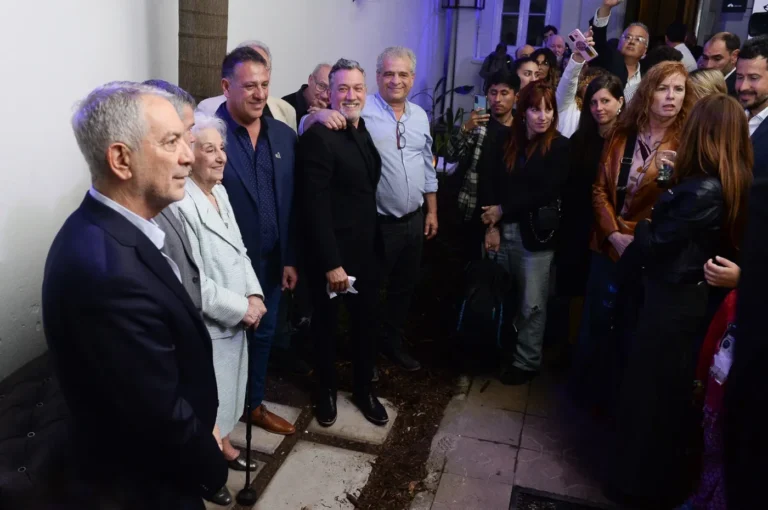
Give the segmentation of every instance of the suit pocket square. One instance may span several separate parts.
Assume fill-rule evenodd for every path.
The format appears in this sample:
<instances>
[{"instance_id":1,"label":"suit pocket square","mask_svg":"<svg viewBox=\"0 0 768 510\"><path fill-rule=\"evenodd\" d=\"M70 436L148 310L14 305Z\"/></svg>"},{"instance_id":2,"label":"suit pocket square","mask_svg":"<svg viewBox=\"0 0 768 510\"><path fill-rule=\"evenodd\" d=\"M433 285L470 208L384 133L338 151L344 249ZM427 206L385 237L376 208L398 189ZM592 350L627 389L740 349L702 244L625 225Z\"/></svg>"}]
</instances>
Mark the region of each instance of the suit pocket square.
<instances>
[{"instance_id":1,"label":"suit pocket square","mask_svg":"<svg viewBox=\"0 0 768 510\"><path fill-rule=\"evenodd\" d=\"M275 154L275 158L277 159L281 159L281 156L279 152Z\"/></svg>"}]
</instances>

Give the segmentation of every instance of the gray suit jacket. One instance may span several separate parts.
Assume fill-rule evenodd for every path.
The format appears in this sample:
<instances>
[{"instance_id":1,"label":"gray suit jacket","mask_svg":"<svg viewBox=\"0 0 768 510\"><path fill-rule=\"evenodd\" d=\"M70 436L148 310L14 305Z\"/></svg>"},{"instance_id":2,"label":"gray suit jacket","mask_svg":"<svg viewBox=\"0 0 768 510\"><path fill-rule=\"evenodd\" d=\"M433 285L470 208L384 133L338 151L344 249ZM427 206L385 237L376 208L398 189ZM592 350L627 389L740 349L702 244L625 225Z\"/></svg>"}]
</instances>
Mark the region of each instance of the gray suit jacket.
<instances>
[{"instance_id":1,"label":"gray suit jacket","mask_svg":"<svg viewBox=\"0 0 768 510\"><path fill-rule=\"evenodd\" d=\"M192 251L180 220L176 217L170 208L165 208L154 220L166 234L164 247L162 251L178 265L181 276L182 284L198 311L202 313L202 305L200 275L199 270L193 257Z\"/></svg>"}]
</instances>

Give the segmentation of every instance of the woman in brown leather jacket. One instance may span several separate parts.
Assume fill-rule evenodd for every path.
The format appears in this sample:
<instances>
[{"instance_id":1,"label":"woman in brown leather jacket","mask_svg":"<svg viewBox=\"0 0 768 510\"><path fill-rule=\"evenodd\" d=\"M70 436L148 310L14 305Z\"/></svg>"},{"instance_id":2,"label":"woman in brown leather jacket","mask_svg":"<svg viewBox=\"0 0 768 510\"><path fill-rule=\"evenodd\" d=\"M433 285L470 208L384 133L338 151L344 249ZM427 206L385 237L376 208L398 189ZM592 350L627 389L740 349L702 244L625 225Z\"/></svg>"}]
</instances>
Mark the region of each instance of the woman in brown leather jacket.
<instances>
[{"instance_id":1,"label":"woman in brown leather jacket","mask_svg":"<svg viewBox=\"0 0 768 510\"><path fill-rule=\"evenodd\" d=\"M664 62L655 66L645 75L626 111L619 121L604 150L593 188L592 202L595 221L592 232L590 247L593 251L581 328L573 368L573 390L598 412L610 411L616 397L616 390L620 380L623 347L615 342L616 335L612 331L618 286L616 280L616 263L632 240L637 222L649 217L653 206L661 192L656 182L658 174L656 155L659 150L676 150L685 120L692 107L693 99L688 92L690 88L687 71L680 62ZM629 164L625 192L621 194L619 182L623 161ZM627 150L627 142L634 139L634 149Z\"/></svg>"}]
</instances>

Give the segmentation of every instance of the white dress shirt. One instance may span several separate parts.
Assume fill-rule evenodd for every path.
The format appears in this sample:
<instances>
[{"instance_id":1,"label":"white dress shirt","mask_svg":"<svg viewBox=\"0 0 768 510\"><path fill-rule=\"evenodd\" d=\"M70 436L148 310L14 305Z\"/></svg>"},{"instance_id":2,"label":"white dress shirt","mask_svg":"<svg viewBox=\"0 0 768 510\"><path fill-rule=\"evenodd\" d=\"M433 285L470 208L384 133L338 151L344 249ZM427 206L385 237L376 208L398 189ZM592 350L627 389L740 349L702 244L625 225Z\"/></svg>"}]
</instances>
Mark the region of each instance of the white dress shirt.
<instances>
[{"instance_id":1,"label":"white dress shirt","mask_svg":"<svg viewBox=\"0 0 768 510\"><path fill-rule=\"evenodd\" d=\"M749 118L750 112L746 110L746 114L748 115L749 120L748 123L750 134L751 137L762 123L768 116L768 106L761 111L753 117Z\"/></svg>"},{"instance_id":2,"label":"white dress shirt","mask_svg":"<svg viewBox=\"0 0 768 510\"><path fill-rule=\"evenodd\" d=\"M576 96L578 88L578 83L580 74L584 66L584 63L578 63L572 57L566 67L557 88L556 95L556 101L558 108L558 118L559 116L558 131L564 136L570 138L578 128L581 112L576 103Z\"/></svg>"},{"instance_id":3,"label":"white dress shirt","mask_svg":"<svg viewBox=\"0 0 768 510\"><path fill-rule=\"evenodd\" d=\"M674 47L676 50L680 51L683 56L682 63L690 73L698 68L697 62L689 49L684 43L680 43Z\"/></svg>"},{"instance_id":4,"label":"white dress shirt","mask_svg":"<svg viewBox=\"0 0 768 510\"><path fill-rule=\"evenodd\" d=\"M640 70L640 65L638 65L635 74L628 77L624 91L625 103L628 104L634 95L641 82L642 77ZM594 17L594 26L602 28L607 26L610 20L610 15L603 18L598 17L597 10Z\"/></svg>"},{"instance_id":5,"label":"white dress shirt","mask_svg":"<svg viewBox=\"0 0 768 510\"><path fill-rule=\"evenodd\" d=\"M161 253L168 263L179 281L181 282L181 273L176 263L162 251L165 239L165 234L159 226L152 220L147 220L107 197L91 187L89 191L90 196L99 202L118 213L124 217L144 234Z\"/></svg>"}]
</instances>

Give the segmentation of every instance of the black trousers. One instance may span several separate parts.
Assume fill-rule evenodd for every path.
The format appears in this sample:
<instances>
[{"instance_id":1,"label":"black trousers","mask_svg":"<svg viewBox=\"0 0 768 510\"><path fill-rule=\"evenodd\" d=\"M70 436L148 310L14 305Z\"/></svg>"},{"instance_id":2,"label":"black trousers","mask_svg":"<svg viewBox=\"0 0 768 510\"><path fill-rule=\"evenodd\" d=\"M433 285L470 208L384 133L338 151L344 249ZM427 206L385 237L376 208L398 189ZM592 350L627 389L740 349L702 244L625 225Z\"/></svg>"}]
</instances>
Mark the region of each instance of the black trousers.
<instances>
[{"instance_id":1,"label":"black trousers","mask_svg":"<svg viewBox=\"0 0 768 510\"><path fill-rule=\"evenodd\" d=\"M402 337L412 298L420 273L424 236L424 213L419 211L405 221L394 220L386 217L380 217L379 226L383 244L383 251L380 263L380 278L386 282L386 299L381 316L382 326L381 349L387 351L402 345Z\"/></svg>"},{"instance_id":2,"label":"black trousers","mask_svg":"<svg viewBox=\"0 0 768 510\"><path fill-rule=\"evenodd\" d=\"M609 483L625 494L641 497L679 498L675 504L681 504L689 488L686 455L692 421L691 406L695 365L693 346L706 331L707 285L683 284L670 284L648 278L645 287L645 298L620 392L614 458L609 470Z\"/></svg>"},{"instance_id":3,"label":"black trousers","mask_svg":"<svg viewBox=\"0 0 768 510\"><path fill-rule=\"evenodd\" d=\"M352 350L354 369L354 393L364 393L370 389L376 351L376 311L379 287L374 276L361 276L352 272L347 273L357 278L354 287L358 294L341 294L332 299L327 295L325 274L315 271L310 286L314 310L311 325L315 357L316 382L322 387L336 390L338 386L338 377L335 367L339 318L342 302L346 307L350 317Z\"/></svg>"}]
</instances>

